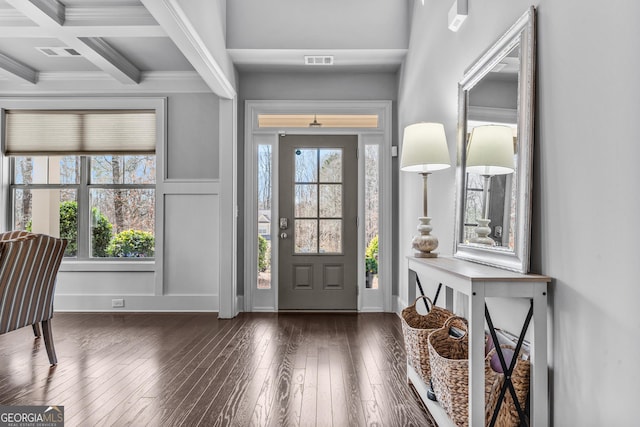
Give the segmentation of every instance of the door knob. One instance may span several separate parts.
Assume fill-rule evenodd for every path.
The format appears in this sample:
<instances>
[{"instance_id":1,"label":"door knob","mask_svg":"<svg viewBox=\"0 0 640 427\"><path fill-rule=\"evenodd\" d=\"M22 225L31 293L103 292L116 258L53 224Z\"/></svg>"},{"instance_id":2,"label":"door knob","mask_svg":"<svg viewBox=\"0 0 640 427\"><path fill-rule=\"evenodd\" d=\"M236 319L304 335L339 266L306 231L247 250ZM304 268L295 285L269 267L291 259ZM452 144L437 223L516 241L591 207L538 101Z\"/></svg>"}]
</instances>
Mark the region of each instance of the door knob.
<instances>
[{"instance_id":1,"label":"door knob","mask_svg":"<svg viewBox=\"0 0 640 427\"><path fill-rule=\"evenodd\" d=\"M281 234L280 232L280 238L282 239L286 239L288 236L286 232L282 232Z\"/></svg>"}]
</instances>

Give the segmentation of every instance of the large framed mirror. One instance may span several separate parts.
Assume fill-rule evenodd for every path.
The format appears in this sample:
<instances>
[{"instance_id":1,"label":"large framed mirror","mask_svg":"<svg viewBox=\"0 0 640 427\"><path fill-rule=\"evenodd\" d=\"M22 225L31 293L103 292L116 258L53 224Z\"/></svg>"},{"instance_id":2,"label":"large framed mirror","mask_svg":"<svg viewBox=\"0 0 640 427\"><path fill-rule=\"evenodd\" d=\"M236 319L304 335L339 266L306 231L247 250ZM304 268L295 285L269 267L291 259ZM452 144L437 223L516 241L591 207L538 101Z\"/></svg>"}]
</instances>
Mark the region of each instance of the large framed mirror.
<instances>
[{"instance_id":1,"label":"large framed mirror","mask_svg":"<svg viewBox=\"0 0 640 427\"><path fill-rule=\"evenodd\" d=\"M536 41L535 31L535 8L531 7L515 24L468 69L459 84L459 121L458 125L456 223L454 250L455 257L524 273L529 271L534 130Z\"/></svg>"}]
</instances>

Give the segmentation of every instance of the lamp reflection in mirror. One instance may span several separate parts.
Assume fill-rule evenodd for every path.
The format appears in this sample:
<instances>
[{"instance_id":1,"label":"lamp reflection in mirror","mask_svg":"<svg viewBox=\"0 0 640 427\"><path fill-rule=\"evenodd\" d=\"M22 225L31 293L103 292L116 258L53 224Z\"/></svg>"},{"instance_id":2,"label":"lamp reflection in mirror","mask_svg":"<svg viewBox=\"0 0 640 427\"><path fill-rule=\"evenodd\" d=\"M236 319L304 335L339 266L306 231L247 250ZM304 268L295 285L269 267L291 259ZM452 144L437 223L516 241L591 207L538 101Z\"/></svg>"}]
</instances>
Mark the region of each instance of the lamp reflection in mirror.
<instances>
[{"instance_id":1,"label":"lamp reflection in mirror","mask_svg":"<svg viewBox=\"0 0 640 427\"><path fill-rule=\"evenodd\" d=\"M423 216L418 218L420 222L417 228L420 234L416 235L412 241L412 247L416 250L415 257L430 258L437 257L437 253L433 252L438 247L438 240L435 236L431 235L432 227L430 223L431 219L428 214L427 179L430 172L445 169L451 166L444 127L441 123L416 123L406 127L404 131L400 169L403 171L420 173L423 178Z\"/></svg>"},{"instance_id":2,"label":"lamp reflection in mirror","mask_svg":"<svg viewBox=\"0 0 640 427\"><path fill-rule=\"evenodd\" d=\"M510 174L515 171L513 131L510 127L499 125L485 125L476 127L472 130L467 147L466 166L466 172L482 175L483 181L482 218L477 220L476 236L469 240L473 243L494 246L495 242L489 235L491 231L489 213L489 197L491 176Z\"/></svg>"}]
</instances>

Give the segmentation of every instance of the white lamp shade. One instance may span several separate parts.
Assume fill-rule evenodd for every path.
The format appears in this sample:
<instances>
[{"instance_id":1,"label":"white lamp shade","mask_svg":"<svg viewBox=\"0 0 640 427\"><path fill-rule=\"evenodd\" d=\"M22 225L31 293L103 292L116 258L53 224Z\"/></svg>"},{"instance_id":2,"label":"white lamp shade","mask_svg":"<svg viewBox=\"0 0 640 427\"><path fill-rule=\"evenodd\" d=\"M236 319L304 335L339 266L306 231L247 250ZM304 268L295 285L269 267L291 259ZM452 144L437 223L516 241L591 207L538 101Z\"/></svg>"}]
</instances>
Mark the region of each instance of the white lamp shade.
<instances>
[{"instance_id":1,"label":"white lamp shade","mask_svg":"<svg viewBox=\"0 0 640 427\"><path fill-rule=\"evenodd\" d=\"M514 161L514 149L513 132L511 128L507 126L497 125L485 125L474 128L471 133L467 147L466 170L468 172L484 175L500 175L513 173L515 168Z\"/></svg>"},{"instance_id":2,"label":"white lamp shade","mask_svg":"<svg viewBox=\"0 0 640 427\"><path fill-rule=\"evenodd\" d=\"M450 167L450 161L445 132L443 124L437 123L418 123L407 126L404 131L401 161L400 167L402 171L417 172L429 172L444 169Z\"/></svg>"}]
</instances>

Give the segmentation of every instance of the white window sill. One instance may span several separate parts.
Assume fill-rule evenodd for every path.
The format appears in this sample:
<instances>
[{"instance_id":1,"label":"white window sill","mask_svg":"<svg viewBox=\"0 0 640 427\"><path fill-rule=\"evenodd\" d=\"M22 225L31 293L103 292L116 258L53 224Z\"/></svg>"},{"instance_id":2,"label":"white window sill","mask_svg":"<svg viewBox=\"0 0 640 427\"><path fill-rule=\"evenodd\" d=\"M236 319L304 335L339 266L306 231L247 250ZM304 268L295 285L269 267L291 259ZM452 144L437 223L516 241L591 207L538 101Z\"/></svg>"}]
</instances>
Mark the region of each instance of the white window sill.
<instances>
[{"instance_id":1,"label":"white window sill","mask_svg":"<svg viewBox=\"0 0 640 427\"><path fill-rule=\"evenodd\" d=\"M111 261L77 261L71 260L67 261L63 260L60 267L59 271L64 272L111 272L122 271L145 272L151 272L155 271L155 261L151 260L145 261L119 261L115 260Z\"/></svg>"}]
</instances>

